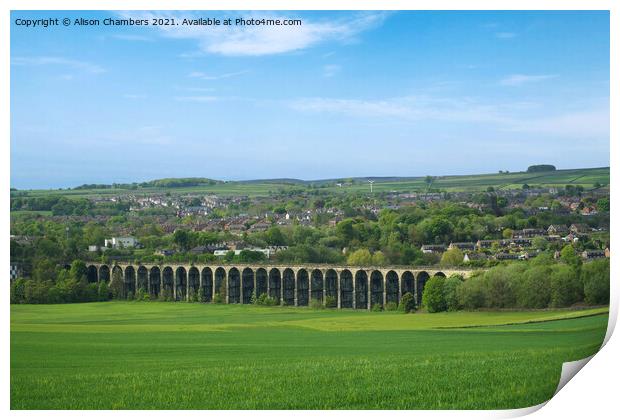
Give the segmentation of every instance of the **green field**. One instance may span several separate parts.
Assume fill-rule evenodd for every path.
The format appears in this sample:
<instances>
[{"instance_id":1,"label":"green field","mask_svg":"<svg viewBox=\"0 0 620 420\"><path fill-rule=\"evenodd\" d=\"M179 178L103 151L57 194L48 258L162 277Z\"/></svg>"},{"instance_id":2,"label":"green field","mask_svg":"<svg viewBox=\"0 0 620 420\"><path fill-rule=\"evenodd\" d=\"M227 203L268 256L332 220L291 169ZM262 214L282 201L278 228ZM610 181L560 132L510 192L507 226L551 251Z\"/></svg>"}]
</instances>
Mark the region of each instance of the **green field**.
<instances>
[{"instance_id":1,"label":"green field","mask_svg":"<svg viewBox=\"0 0 620 420\"><path fill-rule=\"evenodd\" d=\"M562 187L568 184L579 185L590 190L595 182L605 186L609 185L610 175L610 168L601 168L573 169L539 173L518 172L506 174L496 173L492 174L449 176L438 176L433 183L431 187L447 191L485 191L489 186L499 189L520 189L524 183L542 187ZM351 185L341 187L335 186L336 180L327 181L299 182L262 181L244 182L227 182L214 185L174 188L141 188L136 190L120 189L41 190L25 190L29 196L38 196L52 194L57 194L73 197L91 198L100 196L126 194L145 195L163 193L168 191L180 194L197 193L205 194L232 195L265 196L272 192L302 188L311 184L324 186L326 190L336 193L353 192L369 192L369 186L364 179L358 179ZM405 192L424 191L428 188L424 177L413 177L409 178L385 179L377 178L372 189L377 192Z\"/></svg>"},{"instance_id":2,"label":"green field","mask_svg":"<svg viewBox=\"0 0 620 420\"><path fill-rule=\"evenodd\" d=\"M243 305L215 305L149 302L106 302L83 304L11 306L11 409L420 409L452 408L471 409L517 408L538 404L550 398L558 383L562 362L580 359L595 353L602 343L608 321L607 308L578 311L477 312L429 314L372 313L361 311L314 310L306 308L266 308Z\"/></svg>"}]
</instances>

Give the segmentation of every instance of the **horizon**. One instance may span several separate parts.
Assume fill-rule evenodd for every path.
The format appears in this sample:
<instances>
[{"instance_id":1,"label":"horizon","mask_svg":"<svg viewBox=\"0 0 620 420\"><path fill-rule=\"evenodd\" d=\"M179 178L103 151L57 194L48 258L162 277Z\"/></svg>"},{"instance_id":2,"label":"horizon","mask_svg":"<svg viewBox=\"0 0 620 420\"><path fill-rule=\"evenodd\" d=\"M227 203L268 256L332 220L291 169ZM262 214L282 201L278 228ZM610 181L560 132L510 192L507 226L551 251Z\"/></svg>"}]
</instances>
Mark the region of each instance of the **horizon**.
<instances>
[{"instance_id":1,"label":"horizon","mask_svg":"<svg viewBox=\"0 0 620 420\"><path fill-rule=\"evenodd\" d=\"M510 171L499 174L500 171L484 173L446 174L409 175L397 176L393 175L375 176L340 176L331 178L311 179L306 179L286 177L272 178L258 178L238 179L234 180L230 179L222 179L198 176L174 176L162 178L154 178L135 181L121 182L83 183L71 186L60 186L45 188L18 188L11 186L11 190L25 191L34 190L69 190L86 185L102 185L111 186L115 184L137 184L151 182L163 179L208 179L215 182L232 183L247 183L251 182L255 183L281 181L296 181L305 183L320 182L325 182L350 179L354 180L367 179L373 179L377 180L386 179L411 179L424 178L428 176L435 178L463 177L472 176L501 175L507 175L523 173L527 173L526 169L518 171ZM598 167L566 168L557 168L553 171L538 172L541 173L604 169L611 169L608 165Z\"/></svg>"},{"instance_id":2,"label":"horizon","mask_svg":"<svg viewBox=\"0 0 620 420\"><path fill-rule=\"evenodd\" d=\"M165 178L203 177L229 181L288 179L314 180L346 178L399 177L468 175L523 171L534 161L552 161L558 168L609 168L609 11L533 11L269 12L184 12L11 11L11 188L26 189L72 188L84 184L128 183ZM67 28L26 28L15 24L17 18L66 17L98 18L183 17L267 17L303 19L301 27L135 27L71 26Z\"/></svg>"}]
</instances>

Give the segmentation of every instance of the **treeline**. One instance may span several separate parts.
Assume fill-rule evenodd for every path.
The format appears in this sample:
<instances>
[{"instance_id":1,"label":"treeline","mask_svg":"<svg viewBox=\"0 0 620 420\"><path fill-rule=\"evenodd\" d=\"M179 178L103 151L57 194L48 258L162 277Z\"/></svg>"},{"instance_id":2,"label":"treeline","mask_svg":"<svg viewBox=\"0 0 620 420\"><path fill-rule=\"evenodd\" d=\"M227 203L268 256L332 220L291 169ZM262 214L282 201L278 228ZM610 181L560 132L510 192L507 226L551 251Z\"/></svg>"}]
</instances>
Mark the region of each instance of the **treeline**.
<instances>
[{"instance_id":1,"label":"treeline","mask_svg":"<svg viewBox=\"0 0 620 420\"><path fill-rule=\"evenodd\" d=\"M87 215L93 207L93 203L89 200L81 198L72 199L55 195L49 195L40 197L21 197L11 198L11 211L20 210L51 211L53 215Z\"/></svg>"},{"instance_id":2,"label":"treeline","mask_svg":"<svg viewBox=\"0 0 620 420\"><path fill-rule=\"evenodd\" d=\"M527 172L530 173L543 172L556 171L556 167L554 165L546 164L541 164L537 165L532 165L527 168Z\"/></svg>"},{"instance_id":3,"label":"treeline","mask_svg":"<svg viewBox=\"0 0 620 420\"><path fill-rule=\"evenodd\" d=\"M610 278L609 259L603 259L580 265L578 261L569 258L569 262L552 263L545 257L535 259L529 263L516 263L504 266L497 266L485 272L481 272L463 281L460 277L433 277L427 282L423 292L422 305L429 312L487 309L536 309L570 307L576 304L595 305L609 305Z\"/></svg>"},{"instance_id":4,"label":"treeline","mask_svg":"<svg viewBox=\"0 0 620 420\"><path fill-rule=\"evenodd\" d=\"M188 178L168 178L160 179L138 183L137 182L131 183L96 184L85 184L72 188L75 190L98 189L132 189L153 187L168 188L189 187L196 186L215 185L222 182L207 178L195 177Z\"/></svg>"},{"instance_id":5,"label":"treeline","mask_svg":"<svg viewBox=\"0 0 620 420\"><path fill-rule=\"evenodd\" d=\"M36 211L51 211L53 216L65 216L104 215L112 216L124 214L129 210L130 206L129 202L105 202L96 204L88 199L80 198L69 198L61 196L50 195L41 197L19 197L11 198L11 211L27 210Z\"/></svg>"},{"instance_id":6,"label":"treeline","mask_svg":"<svg viewBox=\"0 0 620 420\"><path fill-rule=\"evenodd\" d=\"M59 269L55 281L50 279L45 281L18 279L11 284L10 291L10 303L45 304L70 303L104 301L109 300L112 296L105 282L95 283L88 283L86 275L86 265L81 261L75 260L69 269Z\"/></svg>"}]
</instances>

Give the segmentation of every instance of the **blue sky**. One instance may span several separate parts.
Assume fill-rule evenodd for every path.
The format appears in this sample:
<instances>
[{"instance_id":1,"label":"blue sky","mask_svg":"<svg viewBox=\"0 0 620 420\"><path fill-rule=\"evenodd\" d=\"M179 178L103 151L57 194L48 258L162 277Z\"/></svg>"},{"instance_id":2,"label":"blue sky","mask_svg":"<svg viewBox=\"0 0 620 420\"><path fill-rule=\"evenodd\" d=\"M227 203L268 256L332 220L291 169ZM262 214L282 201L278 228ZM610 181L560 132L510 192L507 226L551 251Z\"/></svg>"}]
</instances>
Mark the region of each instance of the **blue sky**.
<instances>
[{"instance_id":1,"label":"blue sky","mask_svg":"<svg viewBox=\"0 0 620 420\"><path fill-rule=\"evenodd\" d=\"M13 12L11 16L11 187L24 188L70 187L86 183L133 182L165 177L201 176L229 180L290 177L312 179L352 176L414 176L481 173L524 170L529 164L550 163L562 168L609 166L609 13L603 12L304 12ZM113 26L26 28L15 25L15 20L49 17L127 18L173 17L177 19L204 17L302 18L302 27L125 27Z\"/></svg>"}]
</instances>

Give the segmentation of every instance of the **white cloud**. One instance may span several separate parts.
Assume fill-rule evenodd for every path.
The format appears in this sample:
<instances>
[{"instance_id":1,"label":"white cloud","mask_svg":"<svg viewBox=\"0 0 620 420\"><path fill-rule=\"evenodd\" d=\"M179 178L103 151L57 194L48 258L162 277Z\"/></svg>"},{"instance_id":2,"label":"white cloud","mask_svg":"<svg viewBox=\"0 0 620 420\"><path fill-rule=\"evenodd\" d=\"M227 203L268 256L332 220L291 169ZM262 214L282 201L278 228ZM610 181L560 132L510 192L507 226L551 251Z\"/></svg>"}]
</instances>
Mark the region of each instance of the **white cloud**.
<instances>
[{"instance_id":1,"label":"white cloud","mask_svg":"<svg viewBox=\"0 0 620 420\"><path fill-rule=\"evenodd\" d=\"M174 98L176 101L187 102L213 102L219 99L215 96L178 96Z\"/></svg>"},{"instance_id":2,"label":"white cloud","mask_svg":"<svg viewBox=\"0 0 620 420\"><path fill-rule=\"evenodd\" d=\"M376 119L395 119L411 123L429 121L453 123L487 124L481 129L486 130L490 124L498 129L507 132L524 132L534 135L542 134L574 139L604 139L609 137L609 111L607 103L590 104L588 111L560 110L554 109L551 115L541 115L541 111L548 108L538 103L519 101L507 103L491 103L472 98L445 98L425 95L427 96L410 96L370 100L322 98L301 98L288 103L289 107L300 112L343 115L351 118Z\"/></svg>"},{"instance_id":3,"label":"white cloud","mask_svg":"<svg viewBox=\"0 0 620 420\"><path fill-rule=\"evenodd\" d=\"M518 86L529 83L534 83L556 78L559 75L534 75L518 74L514 74L508 76L501 80L500 79L500 84L506 86Z\"/></svg>"},{"instance_id":4,"label":"white cloud","mask_svg":"<svg viewBox=\"0 0 620 420\"><path fill-rule=\"evenodd\" d=\"M146 98L146 95L140 94L124 94L123 97L127 99L131 99L134 100L138 99L142 99Z\"/></svg>"},{"instance_id":5,"label":"white cloud","mask_svg":"<svg viewBox=\"0 0 620 420\"><path fill-rule=\"evenodd\" d=\"M601 139L609 138L610 132L610 118L609 109L601 107L599 108L585 111L569 112L560 115L527 119L514 124L509 130L533 133L549 134L563 137L578 138L582 140Z\"/></svg>"},{"instance_id":6,"label":"white cloud","mask_svg":"<svg viewBox=\"0 0 620 420\"><path fill-rule=\"evenodd\" d=\"M337 75L341 70L341 66L339 65L329 64L331 65L327 65L323 66L323 76L328 78Z\"/></svg>"},{"instance_id":7,"label":"white cloud","mask_svg":"<svg viewBox=\"0 0 620 420\"><path fill-rule=\"evenodd\" d=\"M249 70L244 70L242 71L226 73L218 75L212 75L197 71L191 73L187 76L194 78L198 78L204 80L217 80L229 78L238 76L249 73Z\"/></svg>"},{"instance_id":8,"label":"white cloud","mask_svg":"<svg viewBox=\"0 0 620 420\"><path fill-rule=\"evenodd\" d=\"M79 70L82 70L91 73L101 73L105 72L105 69L98 65L83 61L51 56L38 56L34 57L13 57L11 60L11 64L15 65L34 66L39 66L56 65L68 67Z\"/></svg>"},{"instance_id":9,"label":"white cloud","mask_svg":"<svg viewBox=\"0 0 620 420\"><path fill-rule=\"evenodd\" d=\"M335 20L311 20L303 17L301 26L266 26L261 25L229 26L189 26L181 25L156 27L167 37L189 39L196 40L201 51L205 53L219 54L227 56L256 56L276 54L298 51L329 41L352 42L358 34L381 24L386 17L387 13L363 12L351 17ZM176 16L168 12L123 12L122 16L127 18L131 17L136 18L149 19L161 17L172 18L180 22L185 18L191 19L202 17L194 14L186 13ZM247 19L296 19L296 16L270 12L256 12L226 16L234 19L240 17Z\"/></svg>"},{"instance_id":10,"label":"white cloud","mask_svg":"<svg viewBox=\"0 0 620 420\"><path fill-rule=\"evenodd\" d=\"M426 95L420 95L373 100L317 98L310 98L300 99L290 102L289 106L298 111L317 113L336 113L352 117L375 118L395 118L409 121L438 120L460 122L464 121L473 122L505 122L505 118L498 111L498 107L479 103L469 98L461 98L457 99L433 97Z\"/></svg>"},{"instance_id":11,"label":"white cloud","mask_svg":"<svg viewBox=\"0 0 620 420\"><path fill-rule=\"evenodd\" d=\"M111 35L111 37L116 39L130 41L150 42L154 41L150 38L142 35L130 34L113 34L115 35Z\"/></svg>"}]
</instances>

